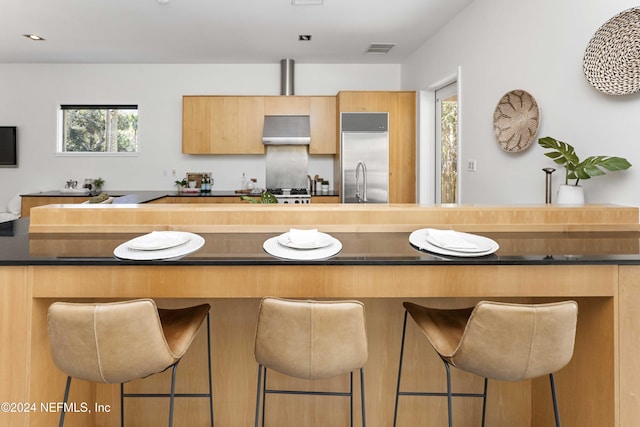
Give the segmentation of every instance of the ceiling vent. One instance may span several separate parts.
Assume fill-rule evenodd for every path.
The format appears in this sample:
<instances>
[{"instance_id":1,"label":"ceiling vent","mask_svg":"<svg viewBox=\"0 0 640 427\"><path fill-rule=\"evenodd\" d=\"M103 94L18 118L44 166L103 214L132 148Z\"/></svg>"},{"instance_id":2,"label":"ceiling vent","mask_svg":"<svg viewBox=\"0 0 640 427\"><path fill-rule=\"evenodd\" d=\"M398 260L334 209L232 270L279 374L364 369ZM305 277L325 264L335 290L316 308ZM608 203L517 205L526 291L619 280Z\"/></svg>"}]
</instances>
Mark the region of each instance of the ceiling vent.
<instances>
[{"instance_id":1,"label":"ceiling vent","mask_svg":"<svg viewBox=\"0 0 640 427\"><path fill-rule=\"evenodd\" d=\"M292 5L295 6L302 6L317 5L321 5L323 4L323 0L292 0Z\"/></svg>"},{"instance_id":2,"label":"ceiling vent","mask_svg":"<svg viewBox=\"0 0 640 427\"><path fill-rule=\"evenodd\" d=\"M393 43L372 43L365 52L367 54L386 54L397 44Z\"/></svg>"}]
</instances>

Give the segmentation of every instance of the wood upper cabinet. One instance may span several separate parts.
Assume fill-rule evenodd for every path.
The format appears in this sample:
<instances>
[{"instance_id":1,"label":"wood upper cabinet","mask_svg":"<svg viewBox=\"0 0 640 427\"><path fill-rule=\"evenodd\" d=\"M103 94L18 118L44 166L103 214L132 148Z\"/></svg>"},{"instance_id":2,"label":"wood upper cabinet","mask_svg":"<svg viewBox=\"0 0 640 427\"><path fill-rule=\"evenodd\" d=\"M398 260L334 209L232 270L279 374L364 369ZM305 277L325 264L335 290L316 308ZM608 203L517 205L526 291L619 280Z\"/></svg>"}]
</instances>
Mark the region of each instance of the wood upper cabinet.
<instances>
[{"instance_id":1,"label":"wood upper cabinet","mask_svg":"<svg viewBox=\"0 0 640 427\"><path fill-rule=\"evenodd\" d=\"M264 115L310 115L311 136L309 154L336 154L337 146L336 119L336 96L267 96L263 97L253 96L183 96L183 120L182 153L187 154L264 154L265 150L262 140Z\"/></svg>"},{"instance_id":2,"label":"wood upper cabinet","mask_svg":"<svg viewBox=\"0 0 640 427\"><path fill-rule=\"evenodd\" d=\"M306 96L270 96L264 97L264 115L310 115L310 99Z\"/></svg>"},{"instance_id":3,"label":"wood upper cabinet","mask_svg":"<svg viewBox=\"0 0 640 427\"><path fill-rule=\"evenodd\" d=\"M251 96L183 96L183 119L182 152L186 154L264 154L264 146L262 142L262 137L264 118L264 98Z\"/></svg>"},{"instance_id":4,"label":"wood upper cabinet","mask_svg":"<svg viewBox=\"0 0 640 427\"><path fill-rule=\"evenodd\" d=\"M338 93L339 111L342 112L385 112L390 111L390 102L395 92L382 92L376 91L372 92L366 91L348 91Z\"/></svg>"},{"instance_id":5,"label":"wood upper cabinet","mask_svg":"<svg viewBox=\"0 0 640 427\"><path fill-rule=\"evenodd\" d=\"M337 125L336 120L336 96L315 96L310 98L310 116L311 142L309 149L309 154L336 154L338 149Z\"/></svg>"},{"instance_id":6,"label":"wood upper cabinet","mask_svg":"<svg viewBox=\"0 0 640 427\"><path fill-rule=\"evenodd\" d=\"M348 91L339 93L337 99L339 113L344 112L389 112L389 203L416 203L416 93L411 91Z\"/></svg>"}]
</instances>

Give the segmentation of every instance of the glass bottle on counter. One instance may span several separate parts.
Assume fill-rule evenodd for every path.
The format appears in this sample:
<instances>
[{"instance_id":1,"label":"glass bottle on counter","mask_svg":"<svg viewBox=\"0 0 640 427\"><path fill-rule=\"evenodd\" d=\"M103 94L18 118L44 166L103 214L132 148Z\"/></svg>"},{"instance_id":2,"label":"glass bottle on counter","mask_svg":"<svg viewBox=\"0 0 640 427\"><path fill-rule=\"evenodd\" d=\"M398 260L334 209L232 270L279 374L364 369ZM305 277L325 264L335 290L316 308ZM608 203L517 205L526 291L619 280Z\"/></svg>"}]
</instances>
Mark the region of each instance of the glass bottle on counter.
<instances>
[{"instance_id":1,"label":"glass bottle on counter","mask_svg":"<svg viewBox=\"0 0 640 427\"><path fill-rule=\"evenodd\" d=\"M211 189L210 179L208 174L204 174L202 179L201 188L201 192L206 194L210 193Z\"/></svg>"}]
</instances>

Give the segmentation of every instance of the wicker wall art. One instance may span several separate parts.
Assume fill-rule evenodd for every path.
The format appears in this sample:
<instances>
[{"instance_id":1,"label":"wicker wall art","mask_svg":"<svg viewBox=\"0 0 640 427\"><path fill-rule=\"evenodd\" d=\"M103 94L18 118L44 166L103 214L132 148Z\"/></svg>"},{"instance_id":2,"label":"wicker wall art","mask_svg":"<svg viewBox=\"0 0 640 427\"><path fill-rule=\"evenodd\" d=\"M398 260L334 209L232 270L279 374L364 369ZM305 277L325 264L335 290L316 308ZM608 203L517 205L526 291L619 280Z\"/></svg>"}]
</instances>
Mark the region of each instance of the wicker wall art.
<instances>
[{"instance_id":1,"label":"wicker wall art","mask_svg":"<svg viewBox=\"0 0 640 427\"><path fill-rule=\"evenodd\" d=\"M625 95L637 92L640 88L640 7L634 7L620 13L609 20L598 29L587 46L583 62L583 71L590 84L598 90L609 95Z\"/></svg>"},{"instance_id":2,"label":"wicker wall art","mask_svg":"<svg viewBox=\"0 0 640 427\"><path fill-rule=\"evenodd\" d=\"M493 124L495 136L500 147L507 152L519 152L529 147L535 138L539 127L540 115L538 105L532 95L523 90L514 90L505 94L498 103L495 109L493 117Z\"/></svg>"}]
</instances>

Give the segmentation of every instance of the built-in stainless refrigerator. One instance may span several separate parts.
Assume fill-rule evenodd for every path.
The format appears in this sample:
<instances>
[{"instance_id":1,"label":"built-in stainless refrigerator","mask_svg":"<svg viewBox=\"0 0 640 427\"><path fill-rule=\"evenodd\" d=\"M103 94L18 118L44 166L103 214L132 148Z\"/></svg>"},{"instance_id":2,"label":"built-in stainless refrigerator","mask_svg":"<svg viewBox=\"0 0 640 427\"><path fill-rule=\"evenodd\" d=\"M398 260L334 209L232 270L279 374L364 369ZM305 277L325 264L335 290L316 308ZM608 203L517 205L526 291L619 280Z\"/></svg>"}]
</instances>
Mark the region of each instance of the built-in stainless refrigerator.
<instances>
[{"instance_id":1,"label":"built-in stainless refrigerator","mask_svg":"<svg viewBox=\"0 0 640 427\"><path fill-rule=\"evenodd\" d=\"M388 203L389 177L389 148L388 125L388 113L370 113L341 113L341 149L340 153L341 165L341 203Z\"/></svg>"}]
</instances>

